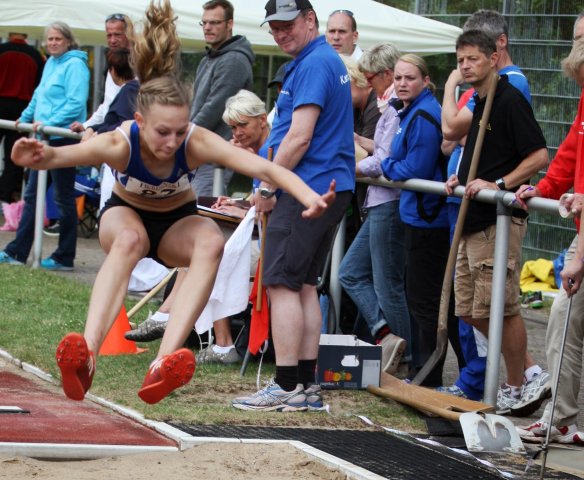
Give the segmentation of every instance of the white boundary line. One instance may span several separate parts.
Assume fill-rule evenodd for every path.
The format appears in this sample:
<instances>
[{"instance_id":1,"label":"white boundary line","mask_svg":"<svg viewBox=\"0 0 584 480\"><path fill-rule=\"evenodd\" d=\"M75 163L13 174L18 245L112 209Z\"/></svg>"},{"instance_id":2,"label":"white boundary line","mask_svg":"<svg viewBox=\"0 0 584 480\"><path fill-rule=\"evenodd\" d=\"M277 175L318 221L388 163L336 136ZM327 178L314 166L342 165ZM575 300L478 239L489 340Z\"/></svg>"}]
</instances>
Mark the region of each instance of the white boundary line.
<instances>
[{"instance_id":1,"label":"white boundary line","mask_svg":"<svg viewBox=\"0 0 584 480\"><path fill-rule=\"evenodd\" d=\"M301 451L310 457L329 467L337 469L346 475L349 480L382 480L386 478L299 441L231 438L213 437L195 437L165 423L148 420L140 413L135 410L118 405L110 401L88 393L85 398L152 429L177 443L178 448L170 447L110 445L62 444L16 443L0 442L0 454L25 456L38 458L87 459L151 452L171 452L182 451L197 445L208 443L231 443L264 444L286 443ZM14 357L7 351L0 349L0 358L54 385L58 384L54 377L35 366L22 361Z\"/></svg>"},{"instance_id":2,"label":"white boundary line","mask_svg":"<svg viewBox=\"0 0 584 480\"><path fill-rule=\"evenodd\" d=\"M34 443L22 443L0 442L0 454L11 456L23 456L35 458L46 459L88 460L107 457L134 454L161 452L179 452L178 448L174 447L154 446L101 445L76 444Z\"/></svg>"}]
</instances>

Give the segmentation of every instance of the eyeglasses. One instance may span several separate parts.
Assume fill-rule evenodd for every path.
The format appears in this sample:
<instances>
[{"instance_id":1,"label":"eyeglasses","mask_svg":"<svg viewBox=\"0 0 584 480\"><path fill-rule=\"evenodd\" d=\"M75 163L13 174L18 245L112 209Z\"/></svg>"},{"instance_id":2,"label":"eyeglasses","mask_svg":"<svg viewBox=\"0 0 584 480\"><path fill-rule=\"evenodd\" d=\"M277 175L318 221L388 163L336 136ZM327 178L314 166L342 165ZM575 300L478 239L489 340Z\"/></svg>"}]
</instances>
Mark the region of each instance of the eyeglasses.
<instances>
[{"instance_id":1,"label":"eyeglasses","mask_svg":"<svg viewBox=\"0 0 584 480\"><path fill-rule=\"evenodd\" d=\"M209 25L213 27L220 25L220 24L229 21L227 20L216 20L204 21L205 20L199 22L200 27L201 26L204 27L207 25Z\"/></svg>"},{"instance_id":2,"label":"eyeglasses","mask_svg":"<svg viewBox=\"0 0 584 480\"><path fill-rule=\"evenodd\" d=\"M377 76L383 72L377 72L370 74L364 73L364 75L366 79L369 83Z\"/></svg>"},{"instance_id":3,"label":"eyeglasses","mask_svg":"<svg viewBox=\"0 0 584 480\"><path fill-rule=\"evenodd\" d=\"M126 16L122 14L118 13L114 13L106 17L106 23L112 21L121 21L125 23L126 23Z\"/></svg>"},{"instance_id":4,"label":"eyeglasses","mask_svg":"<svg viewBox=\"0 0 584 480\"><path fill-rule=\"evenodd\" d=\"M338 13L343 14L345 14L351 17L354 17L354 13L352 11L344 9L338 9L340 10L335 10L329 15L331 16Z\"/></svg>"}]
</instances>

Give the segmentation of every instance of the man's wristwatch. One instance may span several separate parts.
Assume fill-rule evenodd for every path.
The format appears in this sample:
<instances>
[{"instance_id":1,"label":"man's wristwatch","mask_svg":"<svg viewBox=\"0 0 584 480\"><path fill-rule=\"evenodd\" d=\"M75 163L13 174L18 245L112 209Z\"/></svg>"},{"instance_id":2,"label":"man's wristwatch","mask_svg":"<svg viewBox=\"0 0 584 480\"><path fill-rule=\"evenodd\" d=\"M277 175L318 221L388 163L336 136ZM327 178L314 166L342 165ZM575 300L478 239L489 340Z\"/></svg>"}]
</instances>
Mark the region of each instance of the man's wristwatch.
<instances>
[{"instance_id":1,"label":"man's wristwatch","mask_svg":"<svg viewBox=\"0 0 584 480\"><path fill-rule=\"evenodd\" d=\"M498 190L506 190L506 187L505 182L503 178L500 178L495 181L496 186L500 189Z\"/></svg>"},{"instance_id":2,"label":"man's wristwatch","mask_svg":"<svg viewBox=\"0 0 584 480\"><path fill-rule=\"evenodd\" d=\"M260 196L265 199L268 199L274 196L276 192L275 190L270 190L269 188L265 187L261 187L259 190Z\"/></svg>"}]
</instances>

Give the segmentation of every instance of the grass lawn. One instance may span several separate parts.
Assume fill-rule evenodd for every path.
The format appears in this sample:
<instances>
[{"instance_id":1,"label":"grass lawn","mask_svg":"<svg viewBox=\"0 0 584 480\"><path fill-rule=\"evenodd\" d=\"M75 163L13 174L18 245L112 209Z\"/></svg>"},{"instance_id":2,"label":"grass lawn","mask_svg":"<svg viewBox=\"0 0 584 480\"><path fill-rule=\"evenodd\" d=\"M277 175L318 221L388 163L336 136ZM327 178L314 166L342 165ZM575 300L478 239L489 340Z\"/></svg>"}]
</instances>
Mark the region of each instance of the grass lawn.
<instances>
[{"instance_id":1,"label":"grass lawn","mask_svg":"<svg viewBox=\"0 0 584 480\"><path fill-rule=\"evenodd\" d=\"M232 397L256 391L257 363L251 362L244 377L239 374L240 365L229 366L200 364L190 384L176 391L157 405L147 405L138 398L137 393L149 364L154 358L159 341L138 346L149 348L147 352L138 355L100 356L97 360L97 372L91 389L92 393L141 412L148 418L165 421L170 420L195 424L260 425L366 429L365 424L354 415L365 415L375 423L410 432L425 432L425 425L417 413L392 401L377 397L365 391L338 390L325 392L325 401L330 407L330 413L264 413L239 411L230 406ZM0 318L0 347L19 359L34 365L49 373L59 380L59 372L54 358L56 346L63 335L71 331L82 332L90 293L90 287L53 273L21 267L0 266L0 310L3 314ZM262 368L262 381L267 380L274 373L274 365L264 364ZM144 320L148 310L146 306L132 320ZM128 300L125 305L129 309L135 302Z\"/></svg>"}]
</instances>

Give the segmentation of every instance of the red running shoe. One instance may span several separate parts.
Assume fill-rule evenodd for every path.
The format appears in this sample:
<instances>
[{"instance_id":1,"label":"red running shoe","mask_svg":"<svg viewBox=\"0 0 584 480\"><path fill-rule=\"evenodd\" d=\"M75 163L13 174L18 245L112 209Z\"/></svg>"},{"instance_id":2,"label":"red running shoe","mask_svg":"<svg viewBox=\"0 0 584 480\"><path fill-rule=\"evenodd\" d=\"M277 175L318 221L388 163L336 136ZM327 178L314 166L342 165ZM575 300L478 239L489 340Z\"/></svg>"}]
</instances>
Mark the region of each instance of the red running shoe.
<instances>
[{"instance_id":1,"label":"red running shoe","mask_svg":"<svg viewBox=\"0 0 584 480\"><path fill-rule=\"evenodd\" d=\"M61 371L63 390L67 397L71 399L80 401L84 399L85 393L90 389L95 371L95 360L93 352L89 351L87 344L83 336L77 333L69 333L63 337L57 348L56 355L57 363Z\"/></svg>"},{"instance_id":2,"label":"red running shoe","mask_svg":"<svg viewBox=\"0 0 584 480\"><path fill-rule=\"evenodd\" d=\"M153 405L163 399L174 390L188 383L194 374L196 363L195 357L192 351L186 348L182 348L170 354L163 356L151 365L145 377L142 387L138 393L139 397L145 402Z\"/></svg>"}]
</instances>

